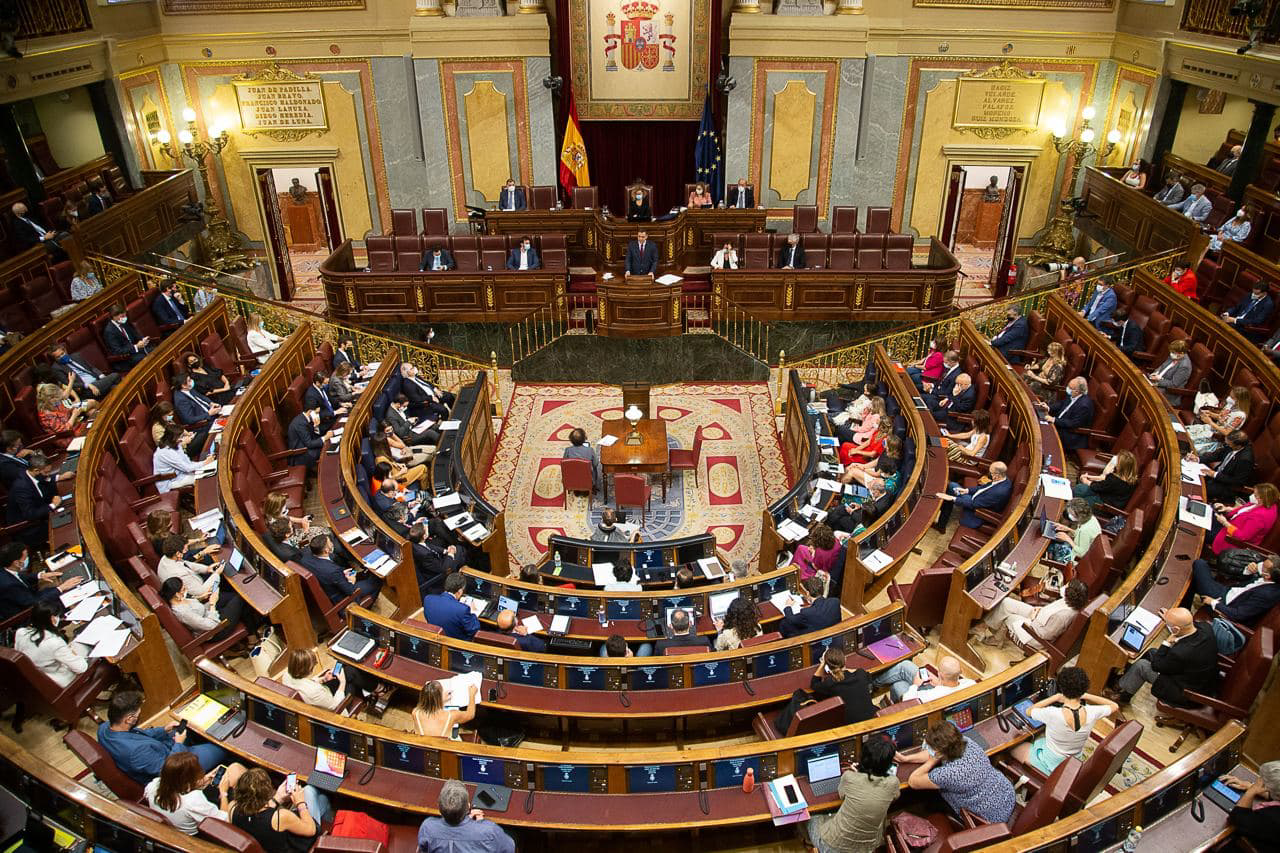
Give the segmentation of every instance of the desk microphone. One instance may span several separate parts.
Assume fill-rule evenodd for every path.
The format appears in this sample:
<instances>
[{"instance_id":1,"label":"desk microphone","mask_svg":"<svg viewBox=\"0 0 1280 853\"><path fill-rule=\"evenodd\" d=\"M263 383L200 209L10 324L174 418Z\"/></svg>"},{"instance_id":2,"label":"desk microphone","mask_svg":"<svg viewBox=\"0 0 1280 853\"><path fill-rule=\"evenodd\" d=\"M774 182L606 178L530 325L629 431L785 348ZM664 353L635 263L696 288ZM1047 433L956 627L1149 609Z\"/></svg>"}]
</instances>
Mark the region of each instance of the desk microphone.
<instances>
[{"instance_id":1,"label":"desk microphone","mask_svg":"<svg viewBox=\"0 0 1280 853\"><path fill-rule=\"evenodd\" d=\"M529 789L524 805L524 812L527 814L531 813L533 809L535 794L535 789L531 786Z\"/></svg>"},{"instance_id":2,"label":"desk microphone","mask_svg":"<svg viewBox=\"0 0 1280 853\"><path fill-rule=\"evenodd\" d=\"M751 684L749 678L744 678L742 682L741 682L746 692L750 695L755 696L756 692L754 688Z\"/></svg>"},{"instance_id":3,"label":"desk microphone","mask_svg":"<svg viewBox=\"0 0 1280 853\"><path fill-rule=\"evenodd\" d=\"M623 707L631 707L631 701L624 687L618 694L619 700Z\"/></svg>"},{"instance_id":4,"label":"desk microphone","mask_svg":"<svg viewBox=\"0 0 1280 853\"><path fill-rule=\"evenodd\" d=\"M358 784L362 786L367 785L374 775L377 766L371 762L368 768L358 781Z\"/></svg>"}]
</instances>

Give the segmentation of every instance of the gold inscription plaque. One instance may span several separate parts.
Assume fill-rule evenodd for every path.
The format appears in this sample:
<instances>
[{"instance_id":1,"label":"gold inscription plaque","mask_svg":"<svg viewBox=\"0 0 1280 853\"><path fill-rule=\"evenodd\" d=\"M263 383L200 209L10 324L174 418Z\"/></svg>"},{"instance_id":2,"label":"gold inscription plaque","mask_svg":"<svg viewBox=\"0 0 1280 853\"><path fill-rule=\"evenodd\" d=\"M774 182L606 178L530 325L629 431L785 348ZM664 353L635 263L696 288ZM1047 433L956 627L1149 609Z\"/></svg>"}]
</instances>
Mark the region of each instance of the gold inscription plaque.
<instances>
[{"instance_id":1,"label":"gold inscription plaque","mask_svg":"<svg viewBox=\"0 0 1280 853\"><path fill-rule=\"evenodd\" d=\"M292 139L310 132L322 132L328 129L327 116L321 80L313 75L301 75L280 66L268 66L256 74L237 77L232 80L236 97L241 129L248 134L263 133Z\"/></svg>"},{"instance_id":2,"label":"gold inscription plaque","mask_svg":"<svg viewBox=\"0 0 1280 853\"><path fill-rule=\"evenodd\" d=\"M957 78L953 123L954 128L978 131L994 129L1010 131L1036 129L1039 125L1046 80L1031 72L1025 72L1006 61L985 71Z\"/></svg>"}]
</instances>

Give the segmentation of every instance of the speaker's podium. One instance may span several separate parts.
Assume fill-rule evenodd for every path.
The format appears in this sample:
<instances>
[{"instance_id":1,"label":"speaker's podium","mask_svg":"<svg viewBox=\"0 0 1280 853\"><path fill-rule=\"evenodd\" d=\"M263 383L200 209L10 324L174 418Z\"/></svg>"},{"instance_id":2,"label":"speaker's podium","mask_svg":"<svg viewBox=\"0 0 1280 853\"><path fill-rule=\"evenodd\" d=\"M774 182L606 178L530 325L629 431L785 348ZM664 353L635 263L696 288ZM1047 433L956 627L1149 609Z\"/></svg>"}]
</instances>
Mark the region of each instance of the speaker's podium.
<instances>
[{"instance_id":1,"label":"speaker's podium","mask_svg":"<svg viewBox=\"0 0 1280 853\"><path fill-rule=\"evenodd\" d=\"M638 338L677 336L682 332L682 289L680 283L660 284L653 277L628 275L623 278L600 279L597 283L598 310L597 333L603 336Z\"/></svg>"}]
</instances>

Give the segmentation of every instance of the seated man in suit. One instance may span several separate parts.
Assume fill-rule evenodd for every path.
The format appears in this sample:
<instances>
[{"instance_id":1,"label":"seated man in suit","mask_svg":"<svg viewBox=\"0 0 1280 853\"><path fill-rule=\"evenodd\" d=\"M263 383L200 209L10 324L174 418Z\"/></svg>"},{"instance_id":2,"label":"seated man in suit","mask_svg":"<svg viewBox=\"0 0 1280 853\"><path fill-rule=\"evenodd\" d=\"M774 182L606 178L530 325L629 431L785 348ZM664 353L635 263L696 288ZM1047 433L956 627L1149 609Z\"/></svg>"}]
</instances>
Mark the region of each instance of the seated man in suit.
<instances>
[{"instance_id":1,"label":"seated man in suit","mask_svg":"<svg viewBox=\"0 0 1280 853\"><path fill-rule=\"evenodd\" d=\"M100 400L117 384L120 378L118 373L109 373L105 374L82 358L68 354L65 343L56 343L49 350L50 369L61 385L65 387L69 384L81 399L90 398Z\"/></svg>"},{"instance_id":2,"label":"seated man in suit","mask_svg":"<svg viewBox=\"0 0 1280 853\"><path fill-rule=\"evenodd\" d=\"M419 271L446 271L456 269L456 264L451 254L445 249L436 245L425 253Z\"/></svg>"},{"instance_id":3,"label":"seated man in suit","mask_svg":"<svg viewBox=\"0 0 1280 853\"><path fill-rule=\"evenodd\" d=\"M753 189L748 185L746 179L741 179L727 190L726 207L731 208L746 209L754 207Z\"/></svg>"},{"instance_id":4,"label":"seated man in suit","mask_svg":"<svg viewBox=\"0 0 1280 853\"><path fill-rule=\"evenodd\" d=\"M652 220L652 214L648 195L642 190L637 188L628 199L627 222L647 222Z\"/></svg>"},{"instance_id":5,"label":"seated man in suit","mask_svg":"<svg viewBox=\"0 0 1280 853\"><path fill-rule=\"evenodd\" d=\"M635 239L628 244L625 260L625 271L627 275L655 275L659 264L659 255L657 245L647 240L647 231L639 230Z\"/></svg>"},{"instance_id":6,"label":"seated man in suit","mask_svg":"<svg viewBox=\"0 0 1280 853\"><path fill-rule=\"evenodd\" d=\"M1200 596L1216 615L1249 627L1255 627L1280 601L1280 564L1269 558L1261 563L1250 563L1245 574L1233 583L1224 583L1214 578L1212 569L1207 560L1198 559L1193 562L1193 576L1192 591Z\"/></svg>"},{"instance_id":7,"label":"seated man in suit","mask_svg":"<svg viewBox=\"0 0 1280 853\"><path fill-rule=\"evenodd\" d=\"M984 521L976 514L976 510L983 509L998 513L1005 509L1012 494L1012 485L1007 479L1007 467L1004 462L996 461L989 464L987 477L971 490L962 487L956 482L949 483L947 491L935 495L944 502L940 505L939 516L933 528L944 533L952 515L953 504L961 509L960 525L972 529L979 529Z\"/></svg>"},{"instance_id":8,"label":"seated man in suit","mask_svg":"<svg viewBox=\"0 0 1280 853\"><path fill-rule=\"evenodd\" d=\"M62 240L70 236L67 232L57 232L47 229L30 217L27 205L20 202L10 207L14 222L13 238L21 249L26 250L38 245L43 245L52 258L58 262L68 260L68 256L60 244Z\"/></svg>"},{"instance_id":9,"label":"seated man in suit","mask_svg":"<svg viewBox=\"0 0 1280 853\"><path fill-rule=\"evenodd\" d=\"M60 571L44 569L44 563L32 565L30 550L26 544L18 541L12 541L0 546L0 621L11 619L19 613L32 607L40 600L54 604L58 603L61 592L68 591L80 582L80 577L61 582Z\"/></svg>"},{"instance_id":10,"label":"seated man in suit","mask_svg":"<svg viewBox=\"0 0 1280 853\"><path fill-rule=\"evenodd\" d=\"M1048 412L1047 421L1055 426L1065 450L1076 450L1087 446L1090 437L1076 430L1083 428L1087 428L1092 424L1095 413L1095 403L1088 394L1087 380L1083 377L1076 377L1067 383L1067 394L1050 406L1038 400L1035 405L1038 409Z\"/></svg>"},{"instance_id":11,"label":"seated man in suit","mask_svg":"<svg viewBox=\"0 0 1280 853\"><path fill-rule=\"evenodd\" d=\"M1252 485L1255 478L1255 457L1247 435L1243 430L1235 430L1227 435L1225 443L1201 456L1193 452L1186 454L1188 461L1198 461L1212 470L1204 473L1206 498L1211 502L1231 504L1244 486Z\"/></svg>"},{"instance_id":12,"label":"seated man in suit","mask_svg":"<svg viewBox=\"0 0 1280 853\"><path fill-rule=\"evenodd\" d=\"M7 429L0 432L0 484L6 492L12 488L12 484L17 477L25 475L29 467L29 458L36 452L29 448L24 448L24 440L22 434L16 430ZM69 479L74 476L74 472L59 475L58 479Z\"/></svg>"},{"instance_id":13,"label":"seated man in suit","mask_svg":"<svg viewBox=\"0 0 1280 853\"><path fill-rule=\"evenodd\" d=\"M89 183L90 193L86 201L87 214L86 219L111 207L114 202L101 177L92 179Z\"/></svg>"},{"instance_id":14,"label":"seated man in suit","mask_svg":"<svg viewBox=\"0 0 1280 853\"><path fill-rule=\"evenodd\" d=\"M417 417L426 417L436 419L447 419L451 407L456 400L456 395L437 386L421 377L417 367L410 362L401 363L401 391L408 399L410 413Z\"/></svg>"},{"instance_id":15,"label":"seated man in suit","mask_svg":"<svg viewBox=\"0 0 1280 853\"><path fill-rule=\"evenodd\" d=\"M526 200L524 190L516 185L514 179L508 178L500 194L499 205L499 211L521 211L526 209Z\"/></svg>"},{"instance_id":16,"label":"seated man in suit","mask_svg":"<svg viewBox=\"0 0 1280 853\"><path fill-rule=\"evenodd\" d=\"M1130 318L1128 308L1124 306L1118 306L1112 317L1112 327L1107 330L1107 334L1121 351L1132 359L1134 353L1140 350L1144 341L1143 330Z\"/></svg>"},{"instance_id":17,"label":"seated man in suit","mask_svg":"<svg viewBox=\"0 0 1280 853\"><path fill-rule=\"evenodd\" d=\"M801 596L802 606L798 609L788 605L783 612L784 617L779 623L777 629L784 639L824 629L836 624L841 619L841 608L838 598L824 595L825 591L823 581L815 574L801 582Z\"/></svg>"},{"instance_id":18,"label":"seated man in suit","mask_svg":"<svg viewBox=\"0 0 1280 853\"><path fill-rule=\"evenodd\" d=\"M141 361L152 348L150 338L139 335L136 329L129 320L125 305L117 304L111 308L111 320L104 325L102 332L104 344L109 355L128 359L127 365L131 367Z\"/></svg>"},{"instance_id":19,"label":"seated man in suit","mask_svg":"<svg viewBox=\"0 0 1280 853\"><path fill-rule=\"evenodd\" d=\"M336 603L358 592L360 599L370 595L376 600L382 587L382 580L371 572L363 571L359 573L349 568L345 569L332 560L334 546L330 534L317 534L312 539L308 548L304 550L300 564L312 572L332 603Z\"/></svg>"},{"instance_id":20,"label":"seated man in suit","mask_svg":"<svg viewBox=\"0 0 1280 853\"><path fill-rule=\"evenodd\" d=\"M1273 363L1280 365L1280 328L1275 332L1262 346L1263 352Z\"/></svg>"},{"instance_id":21,"label":"seated man in suit","mask_svg":"<svg viewBox=\"0 0 1280 853\"><path fill-rule=\"evenodd\" d=\"M951 396L952 388L961 371L959 350L949 350L944 353L942 373L935 382L921 379L919 386L924 393L923 399L931 407L935 406L938 399Z\"/></svg>"},{"instance_id":22,"label":"seated man in suit","mask_svg":"<svg viewBox=\"0 0 1280 853\"><path fill-rule=\"evenodd\" d=\"M16 533L15 537L35 550L43 550L47 547L49 530L48 521L51 512L61 507L62 499L57 493L56 485L48 459L41 452L34 452L27 459L28 466L24 475L15 478L7 495L6 510L6 521L9 525L31 522L30 526Z\"/></svg>"},{"instance_id":23,"label":"seated man in suit","mask_svg":"<svg viewBox=\"0 0 1280 853\"><path fill-rule=\"evenodd\" d=\"M780 269L802 269L806 268L804 247L799 243L799 234L793 233L788 235L787 242L779 251L776 267Z\"/></svg>"},{"instance_id":24,"label":"seated man in suit","mask_svg":"<svg viewBox=\"0 0 1280 853\"><path fill-rule=\"evenodd\" d=\"M1169 632L1168 638L1158 646L1152 648L1127 668L1117 683L1117 689L1104 691L1105 697L1122 705L1127 704L1144 685L1151 684L1154 698L1182 707L1190 705L1182 691L1189 690L1212 695L1218 686L1218 646L1210 622L1195 622L1190 611L1180 606L1163 611L1162 619Z\"/></svg>"},{"instance_id":25,"label":"seated man in suit","mask_svg":"<svg viewBox=\"0 0 1280 853\"><path fill-rule=\"evenodd\" d=\"M326 432L322 434L320 428L320 416L318 407L306 408L292 419L287 430L287 438L288 448L296 452L289 457L289 465L306 465L309 474L314 472L319 460L330 438L330 433Z\"/></svg>"},{"instance_id":26,"label":"seated man in suit","mask_svg":"<svg viewBox=\"0 0 1280 853\"><path fill-rule=\"evenodd\" d=\"M1118 302L1111 279L1102 278L1098 282L1081 312L1085 319L1097 329L1105 331L1104 327L1112 321L1112 317Z\"/></svg>"},{"instance_id":27,"label":"seated man in suit","mask_svg":"<svg viewBox=\"0 0 1280 853\"><path fill-rule=\"evenodd\" d=\"M990 344L1011 364L1018 364L1023 363L1021 357L1015 354L1014 350L1025 350L1029 341L1030 329L1028 319L1021 314L1020 308L1011 305L1006 313L1006 324L998 334L991 339Z\"/></svg>"},{"instance_id":28,"label":"seated man in suit","mask_svg":"<svg viewBox=\"0 0 1280 853\"><path fill-rule=\"evenodd\" d=\"M189 452L197 455L203 450L209 433L214 421L222 411L221 406L195 390L193 377L189 374L175 374L171 382L175 389L172 400L177 421L195 435L188 445Z\"/></svg>"},{"instance_id":29,"label":"seated man in suit","mask_svg":"<svg viewBox=\"0 0 1280 853\"><path fill-rule=\"evenodd\" d=\"M407 538L410 543L420 590L423 595L441 590L446 576L460 568L463 562L455 545L442 546L428 539L426 526L419 521L410 527Z\"/></svg>"},{"instance_id":30,"label":"seated man in suit","mask_svg":"<svg viewBox=\"0 0 1280 853\"><path fill-rule=\"evenodd\" d=\"M532 246L531 238L527 235L522 238L519 246L511 250L506 266L508 270L536 270L540 268L540 260L537 253Z\"/></svg>"},{"instance_id":31,"label":"seated man in suit","mask_svg":"<svg viewBox=\"0 0 1280 853\"><path fill-rule=\"evenodd\" d=\"M291 534L290 522L284 518L275 518L267 523L267 533L263 535L263 540L270 552L283 562L300 562L303 555L301 550L288 542Z\"/></svg>"},{"instance_id":32,"label":"seated man in suit","mask_svg":"<svg viewBox=\"0 0 1280 853\"><path fill-rule=\"evenodd\" d=\"M340 416L346 413L350 408L350 404L345 403L335 406L326 389L330 377L323 371L314 371L312 382L305 390L303 397L304 408L318 408L320 415L320 429L326 431L332 428Z\"/></svg>"},{"instance_id":33,"label":"seated man in suit","mask_svg":"<svg viewBox=\"0 0 1280 853\"><path fill-rule=\"evenodd\" d=\"M388 407L385 418L385 422L400 440L411 447L436 446L440 438L440 432L433 427L419 432L414 429L416 419L412 419L408 410L409 403L407 395L399 394L393 399Z\"/></svg>"},{"instance_id":34,"label":"seated man in suit","mask_svg":"<svg viewBox=\"0 0 1280 853\"><path fill-rule=\"evenodd\" d=\"M354 382L361 373L362 368L353 340L346 338L339 341L334 350L333 361L333 368L335 372L342 363L349 363L355 373Z\"/></svg>"},{"instance_id":35,"label":"seated man in suit","mask_svg":"<svg viewBox=\"0 0 1280 853\"><path fill-rule=\"evenodd\" d=\"M704 647L710 650L710 638L696 633L694 623L689 611L682 608L671 612L668 636L661 638L655 642L655 655L664 655L667 648L693 646Z\"/></svg>"},{"instance_id":36,"label":"seated man in suit","mask_svg":"<svg viewBox=\"0 0 1280 853\"><path fill-rule=\"evenodd\" d=\"M1240 333L1255 343L1260 343L1265 337L1265 333L1260 334L1246 329L1247 326L1265 326L1270 319L1274 306L1273 301L1269 294L1269 286L1264 282L1258 282L1253 286L1251 294L1231 309L1221 315L1226 322L1236 327Z\"/></svg>"},{"instance_id":37,"label":"seated man in suit","mask_svg":"<svg viewBox=\"0 0 1280 853\"><path fill-rule=\"evenodd\" d=\"M371 505L379 515L385 517L392 507L399 503L399 493L398 484L394 478L389 476L382 480L377 492L372 496Z\"/></svg>"},{"instance_id":38,"label":"seated man in suit","mask_svg":"<svg viewBox=\"0 0 1280 853\"><path fill-rule=\"evenodd\" d=\"M593 486L593 490L598 490L601 482L601 472L599 458L594 448L589 444L585 431L580 428L574 428L569 435L570 446L566 447L563 453L563 458L573 458L587 460L591 465Z\"/></svg>"},{"instance_id":39,"label":"seated man in suit","mask_svg":"<svg viewBox=\"0 0 1280 853\"><path fill-rule=\"evenodd\" d=\"M1155 201L1168 206L1176 205L1184 199L1185 190L1181 182L1181 175L1170 170L1166 175L1164 187L1155 193L1153 197Z\"/></svg>"},{"instance_id":40,"label":"seated man in suit","mask_svg":"<svg viewBox=\"0 0 1280 853\"><path fill-rule=\"evenodd\" d=\"M159 326L163 327L172 326L180 326L188 318L186 309L181 300L177 283L171 279L162 283L156 296L151 303L150 309L153 317Z\"/></svg>"},{"instance_id":41,"label":"seated man in suit","mask_svg":"<svg viewBox=\"0 0 1280 853\"><path fill-rule=\"evenodd\" d=\"M1241 145L1234 145L1230 150L1227 156L1223 157L1214 168L1219 173L1230 177L1234 174L1239 163L1243 148Z\"/></svg>"},{"instance_id":42,"label":"seated man in suit","mask_svg":"<svg viewBox=\"0 0 1280 853\"><path fill-rule=\"evenodd\" d=\"M1212 211L1213 204L1205 195L1206 188L1203 184L1197 183L1192 186L1190 194L1177 203L1168 205L1171 209L1180 213L1202 226Z\"/></svg>"},{"instance_id":43,"label":"seated man in suit","mask_svg":"<svg viewBox=\"0 0 1280 853\"><path fill-rule=\"evenodd\" d=\"M465 590L467 581L461 573L455 572L446 575L443 592L423 597L423 620L440 628L445 636L456 639L470 640L480 628L480 624L475 614L460 600Z\"/></svg>"},{"instance_id":44,"label":"seated man in suit","mask_svg":"<svg viewBox=\"0 0 1280 853\"><path fill-rule=\"evenodd\" d=\"M546 642L536 635L530 634L525 626L517 623L516 612L505 608L496 615L495 622L498 632L516 637L519 648L523 651L537 653L542 653L547 651Z\"/></svg>"},{"instance_id":45,"label":"seated man in suit","mask_svg":"<svg viewBox=\"0 0 1280 853\"><path fill-rule=\"evenodd\" d=\"M970 375L966 373L960 373L955 379L949 394L945 396L932 395L926 400L934 402L929 408L935 419L949 430L956 431L965 427L949 416L953 413L971 413L976 403L976 393Z\"/></svg>"},{"instance_id":46,"label":"seated man in suit","mask_svg":"<svg viewBox=\"0 0 1280 853\"><path fill-rule=\"evenodd\" d=\"M1171 406L1176 410L1182 405L1182 395L1174 393L1172 389L1185 388L1192 372L1192 364L1187 352L1187 344L1185 340L1180 339L1170 342L1168 356L1162 365L1148 376L1149 380L1160 389Z\"/></svg>"}]
</instances>

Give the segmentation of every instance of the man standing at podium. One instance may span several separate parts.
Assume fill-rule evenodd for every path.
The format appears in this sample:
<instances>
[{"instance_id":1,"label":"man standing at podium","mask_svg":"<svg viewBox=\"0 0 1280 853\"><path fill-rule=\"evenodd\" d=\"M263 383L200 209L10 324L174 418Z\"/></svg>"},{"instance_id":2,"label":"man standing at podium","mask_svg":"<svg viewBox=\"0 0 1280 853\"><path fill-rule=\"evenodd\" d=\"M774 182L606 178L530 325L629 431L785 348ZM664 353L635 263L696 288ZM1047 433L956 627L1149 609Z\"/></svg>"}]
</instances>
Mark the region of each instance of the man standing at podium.
<instances>
[{"instance_id":1,"label":"man standing at podium","mask_svg":"<svg viewBox=\"0 0 1280 853\"><path fill-rule=\"evenodd\" d=\"M524 190L517 187L513 179L509 178L501 191L499 209L503 211L518 211L526 209L526 202Z\"/></svg>"},{"instance_id":2,"label":"man standing at podium","mask_svg":"<svg viewBox=\"0 0 1280 853\"><path fill-rule=\"evenodd\" d=\"M625 261L625 271L627 275L655 275L658 267L658 249L656 245L647 241L647 231L639 230L635 239L628 245Z\"/></svg>"}]
</instances>

